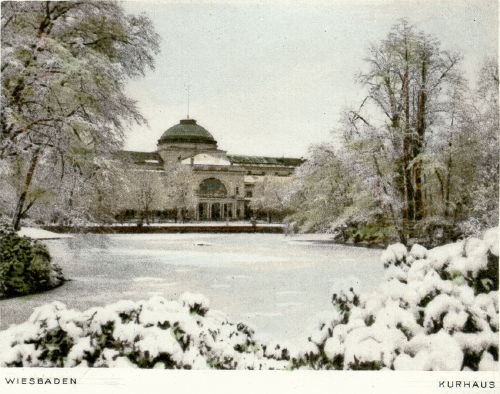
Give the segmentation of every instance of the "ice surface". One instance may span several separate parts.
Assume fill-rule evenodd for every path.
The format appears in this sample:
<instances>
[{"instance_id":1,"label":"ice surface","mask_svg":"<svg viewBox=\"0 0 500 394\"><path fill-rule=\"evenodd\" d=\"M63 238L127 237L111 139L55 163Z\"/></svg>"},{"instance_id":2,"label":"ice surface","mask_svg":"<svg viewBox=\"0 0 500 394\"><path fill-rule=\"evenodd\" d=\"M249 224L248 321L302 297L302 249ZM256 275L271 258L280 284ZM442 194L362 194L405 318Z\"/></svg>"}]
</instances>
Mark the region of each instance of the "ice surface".
<instances>
[{"instance_id":1,"label":"ice surface","mask_svg":"<svg viewBox=\"0 0 500 394\"><path fill-rule=\"evenodd\" d=\"M380 250L321 243L289 245L288 238L280 234L163 234L75 235L73 239L46 241L53 256L62 267L66 276L72 280L52 291L34 295L22 300L10 299L0 301L0 329L4 329L13 323L19 323L27 319L35 307L56 300L64 301L69 307L83 310L95 305L105 305L126 298L136 301L152 294L177 299L182 292L202 293L210 299L213 308L227 312L233 320L252 322L258 329L259 334L268 339L291 340L303 335L309 320L316 312L330 306L330 283L353 273L363 278L363 288L369 290L375 288L382 278L383 268L379 261ZM198 241L212 244L208 248L193 246Z\"/></svg>"}]
</instances>

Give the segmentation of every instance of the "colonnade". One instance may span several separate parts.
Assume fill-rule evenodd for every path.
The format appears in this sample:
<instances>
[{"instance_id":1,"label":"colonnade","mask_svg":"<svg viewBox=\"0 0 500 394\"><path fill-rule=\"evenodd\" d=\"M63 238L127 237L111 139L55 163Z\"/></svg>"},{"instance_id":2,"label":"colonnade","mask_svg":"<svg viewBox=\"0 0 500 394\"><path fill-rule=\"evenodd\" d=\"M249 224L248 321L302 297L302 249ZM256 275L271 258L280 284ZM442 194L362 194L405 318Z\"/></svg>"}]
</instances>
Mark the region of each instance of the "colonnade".
<instances>
[{"instance_id":1,"label":"colonnade","mask_svg":"<svg viewBox=\"0 0 500 394\"><path fill-rule=\"evenodd\" d=\"M197 207L196 214L196 220L216 220L237 219L238 217L237 207L235 202L219 201L215 201L213 202L199 202Z\"/></svg>"}]
</instances>

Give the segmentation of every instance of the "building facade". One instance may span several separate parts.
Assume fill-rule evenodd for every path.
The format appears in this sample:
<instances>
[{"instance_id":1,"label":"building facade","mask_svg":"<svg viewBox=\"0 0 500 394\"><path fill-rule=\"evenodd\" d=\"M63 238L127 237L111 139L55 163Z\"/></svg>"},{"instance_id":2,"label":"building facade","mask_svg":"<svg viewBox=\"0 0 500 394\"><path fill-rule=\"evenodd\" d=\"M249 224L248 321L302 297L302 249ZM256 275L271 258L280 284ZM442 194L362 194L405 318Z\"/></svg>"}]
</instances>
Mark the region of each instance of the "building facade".
<instances>
[{"instance_id":1,"label":"building facade","mask_svg":"<svg viewBox=\"0 0 500 394\"><path fill-rule=\"evenodd\" d=\"M250 203L254 197L255 186L265 178L280 177L290 177L303 160L296 158L283 158L254 156L232 155L218 148L218 144L211 133L201 126L193 119L183 119L177 124L166 130L158 141L156 152L142 152L124 151L118 152L119 160L125 160L132 164L135 171L155 171L159 173L166 172L175 165L189 166L193 172L189 182L193 182L195 203L193 207L195 220L228 220L247 219L251 214Z\"/></svg>"}]
</instances>

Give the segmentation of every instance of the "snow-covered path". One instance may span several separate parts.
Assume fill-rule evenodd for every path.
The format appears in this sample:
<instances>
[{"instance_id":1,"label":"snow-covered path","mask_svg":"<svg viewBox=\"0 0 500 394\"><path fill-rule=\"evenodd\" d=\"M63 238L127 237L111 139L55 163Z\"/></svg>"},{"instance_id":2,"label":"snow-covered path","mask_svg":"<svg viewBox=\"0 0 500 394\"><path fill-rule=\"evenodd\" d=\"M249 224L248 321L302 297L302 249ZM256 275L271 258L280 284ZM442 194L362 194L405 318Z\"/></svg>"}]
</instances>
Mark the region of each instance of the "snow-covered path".
<instances>
[{"instance_id":1,"label":"snow-covered path","mask_svg":"<svg viewBox=\"0 0 500 394\"><path fill-rule=\"evenodd\" d=\"M72 235L66 234L62 234L44 230L39 228L29 227L22 227L20 231L16 232L21 236L26 236L34 239L43 240L61 239L66 238L72 238Z\"/></svg>"},{"instance_id":2,"label":"snow-covered path","mask_svg":"<svg viewBox=\"0 0 500 394\"><path fill-rule=\"evenodd\" d=\"M56 289L40 294L0 301L0 329L26 320L36 306L55 300L61 301L70 307L82 310L97 305L104 305L122 299L140 300L156 295L176 299L185 291L205 294L209 298L212 308L226 312L233 321L239 320L254 326L262 338L289 341L302 336L318 312L332 309L330 301L332 284L337 280L352 275L359 276L366 290L374 289L382 279L383 269L380 260L381 250L368 249L304 241L304 237L292 238L277 234L191 234L186 234L76 235L72 238L45 241L56 261L62 266L64 273L71 281Z\"/></svg>"}]
</instances>

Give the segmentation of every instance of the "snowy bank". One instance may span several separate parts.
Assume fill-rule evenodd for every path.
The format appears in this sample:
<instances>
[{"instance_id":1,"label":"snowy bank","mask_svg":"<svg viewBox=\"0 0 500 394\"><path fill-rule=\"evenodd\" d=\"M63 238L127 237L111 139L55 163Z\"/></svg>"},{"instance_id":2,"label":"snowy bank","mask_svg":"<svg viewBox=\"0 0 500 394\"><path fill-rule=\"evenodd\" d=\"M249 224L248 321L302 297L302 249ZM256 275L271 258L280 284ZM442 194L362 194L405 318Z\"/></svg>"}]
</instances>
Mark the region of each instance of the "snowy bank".
<instances>
[{"instance_id":1,"label":"snowy bank","mask_svg":"<svg viewBox=\"0 0 500 394\"><path fill-rule=\"evenodd\" d=\"M359 294L356 281L341 283L333 290L332 302L336 308L332 315L319 319L317 328L309 338L309 348L292 359L294 368L371 370L376 369L411 370L498 370L498 228L487 230L482 239L473 238L428 250L419 245L414 245L409 252L403 244L390 245L383 254L382 258L386 271L385 280L373 294Z\"/></svg>"},{"instance_id":2,"label":"snowy bank","mask_svg":"<svg viewBox=\"0 0 500 394\"><path fill-rule=\"evenodd\" d=\"M56 239L67 238L72 238L72 236L68 234L61 234L37 228L29 227L22 227L20 231L16 232L20 236L25 236L33 239L42 240Z\"/></svg>"}]
</instances>

